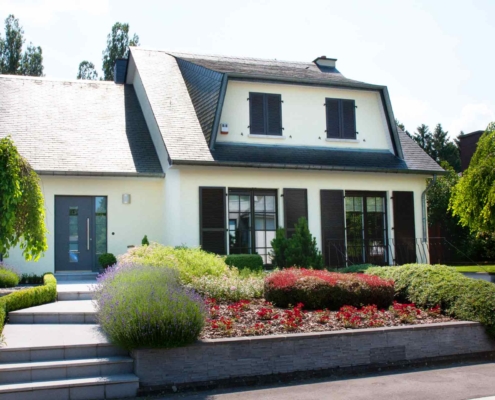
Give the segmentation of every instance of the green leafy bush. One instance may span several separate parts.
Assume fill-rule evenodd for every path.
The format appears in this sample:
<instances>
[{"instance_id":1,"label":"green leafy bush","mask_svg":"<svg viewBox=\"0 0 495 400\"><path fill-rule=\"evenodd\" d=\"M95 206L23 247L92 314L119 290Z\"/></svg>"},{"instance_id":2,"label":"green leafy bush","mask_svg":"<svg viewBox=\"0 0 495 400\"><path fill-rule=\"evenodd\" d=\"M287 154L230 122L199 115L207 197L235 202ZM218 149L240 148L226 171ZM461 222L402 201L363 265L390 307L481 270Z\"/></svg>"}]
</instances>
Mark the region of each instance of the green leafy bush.
<instances>
[{"instance_id":1,"label":"green leafy bush","mask_svg":"<svg viewBox=\"0 0 495 400\"><path fill-rule=\"evenodd\" d=\"M300 267L318 269L324 269L323 257L317 246L316 239L311 235L306 218L301 217L295 227L295 231L291 238L285 238L285 233L283 229L277 230L276 236L271 243L273 250L273 261L277 267L284 268L296 266Z\"/></svg>"},{"instance_id":2,"label":"green leafy bush","mask_svg":"<svg viewBox=\"0 0 495 400\"><path fill-rule=\"evenodd\" d=\"M256 254L233 254L226 257L225 262L228 266L237 268L240 270L246 268L253 271L263 271L263 260L260 255Z\"/></svg>"},{"instance_id":3,"label":"green leafy bush","mask_svg":"<svg viewBox=\"0 0 495 400\"><path fill-rule=\"evenodd\" d=\"M222 257L204 251L198 248L176 248L164 246L156 243L153 243L148 246L138 247L131 249L125 254L119 257L119 262L139 264L145 266L167 267L177 269L179 272L182 283L190 283L193 277L199 277L208 275L220 277L229 273L229 268Z\"/></svg>"},{"instance_id":4,"label":"green leafy bush","mask_svg":"<svg viewBox=\"0 0 495 400\"><path fill-rule=\"evenodd\" d=\"M8 288L17 286L19 283L20 279L18 274L1 262L0 263L0 288Z\"/></svg>"},{"instance_id":5,"label":"green leafy bush","mask_svg":"<svg viewBox=\"0 0 495 400\"><path fill-rule=\"evenodd\" d=\"M50 273L45 273L41 275L38 275L33 273L29 274L25 273L21 275L20 284L42 284L43 282L44 276Z\"/></svg>"},{"instance_id":6,"label":"green leafy bush","mask_svg":"<svg viewBox=\"0 0 495 400\"><path fill-rule=\"evenodd\" d=\"M392 280L361 274L344 274L315 270L292 268L276 271L265 278L264 291L265 299L281 307L303 303L306 308L339 310L343 306L360 306L373 304L380 308L388 307L392 303L394 295L394 284Z\"/></svg>"},{"instance_id":7,"label":"green leafy bush","mask_svg":"<svg viewBox=\"0 0 495 400\"><path fill-rule=\"evenodd\" d=\"M15 292L0 298L0 333L3 328L3 326L7 313L12 311L49 303L55 301L57 297L57 282L53 274L45 274L43 278L44 285Z\"/></svg>"},{"instance_id":8,"label":"green leafy bush","mask_svg":"<svg viewBox=\"0 0 495 400\"><path fill-rule=\"evenodd\" d=\"M98 258L98 261L101 267L104 268L104 269L116 264L117 262L117 260L115 256L111 253L103 253L105 254L101 254Z\"/></svg>"},{"instance_id":9,"label":"green leafy bush","mask_svg":"<svg viewBox=\"0 0 495 400\"><path fill-rule=\"evenodd\" d=\"M396 297L401 300L406 300L414 303L422 307L432 307L438 304L448 314L458 319L480 322L486 326L488 332L495 338L495 285L489 282L468 278L449 267L440 265L410 264L399 267L369 268L365 273L395 280Z\"/></svg>"},{"instance_id":10,"label":"green leafy bush","mask_svg":"<svg viewBox=\"0 0 495 400\"><path fill-rule=\"evenodd\" d=\"M251 274L243 277L242 273L238 273L232 272L227 275L219 276L211 276L193 277L189 286L205 297L223 301L236 301L246 299L261 298L263 294L264 279L262 274Z\"/></svg>"},{"instance_id":11,"label":"green leafy bush","mask_svg":"<svg viewBox=\"0 0 495 400\"><path fill-rule=\"evenodd\" d=\"M128 349L143 347L169 348L187 345L195 341L204 325L206 310L203 300L196 292L179 284L179 272L171 268L163 267L144 266L130 263L124 264L120 263L107 269L99 279L100 284L95 293L98 322L112 343Z\"/></svg>"}]
</instances>

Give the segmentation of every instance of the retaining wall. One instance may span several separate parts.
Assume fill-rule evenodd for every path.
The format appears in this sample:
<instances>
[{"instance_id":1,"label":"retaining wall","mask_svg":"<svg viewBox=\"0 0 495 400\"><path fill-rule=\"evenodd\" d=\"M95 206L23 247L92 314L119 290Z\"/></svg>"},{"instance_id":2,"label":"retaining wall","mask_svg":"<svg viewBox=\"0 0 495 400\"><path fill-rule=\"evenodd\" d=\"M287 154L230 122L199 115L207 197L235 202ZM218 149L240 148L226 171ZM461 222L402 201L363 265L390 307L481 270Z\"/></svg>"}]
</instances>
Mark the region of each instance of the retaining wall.
<instances>
[{"instance_id":1,"label":"retaining wall","mask_svg":"<svg viewBox=\"0 0 495 400\"><path fill-rule=\"evenodd\" d=\"M272 375L289 374L296 372L340 369L348 367L373 367L412 363L421 361L487 354L495 351L495 341L488 337L483 326L474 322L452 322L444 323L398 327L337 331L331 332L201 340L190 346L172 349L141 349L132 351L131 354L135 361L135 373L139 377L141 387L145 389L160 388L165 389L174 386L197 386L221 381Z\"/></svg>"}]
</instances>

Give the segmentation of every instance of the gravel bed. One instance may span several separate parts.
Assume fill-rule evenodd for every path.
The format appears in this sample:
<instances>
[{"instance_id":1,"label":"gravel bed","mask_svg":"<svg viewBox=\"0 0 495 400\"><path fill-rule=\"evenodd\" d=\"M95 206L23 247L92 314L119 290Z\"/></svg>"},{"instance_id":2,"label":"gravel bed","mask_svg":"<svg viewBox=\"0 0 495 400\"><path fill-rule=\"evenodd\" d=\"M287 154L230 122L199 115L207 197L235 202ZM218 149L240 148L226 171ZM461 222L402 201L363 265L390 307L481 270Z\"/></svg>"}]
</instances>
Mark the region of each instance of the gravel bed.
<instances>
[{"instance_id":1,"label":"gravel bed","mask_svg":"<svg viewBox=\"0 0 495 400\"><path fill-rule=\"evenodd\" d=\"M2 297L15 292L21 290L37 286L41 286L39 285L26 285L28 284L25 285L8 288L0 288L0 297Z\"/></svg>"}]
</instances>

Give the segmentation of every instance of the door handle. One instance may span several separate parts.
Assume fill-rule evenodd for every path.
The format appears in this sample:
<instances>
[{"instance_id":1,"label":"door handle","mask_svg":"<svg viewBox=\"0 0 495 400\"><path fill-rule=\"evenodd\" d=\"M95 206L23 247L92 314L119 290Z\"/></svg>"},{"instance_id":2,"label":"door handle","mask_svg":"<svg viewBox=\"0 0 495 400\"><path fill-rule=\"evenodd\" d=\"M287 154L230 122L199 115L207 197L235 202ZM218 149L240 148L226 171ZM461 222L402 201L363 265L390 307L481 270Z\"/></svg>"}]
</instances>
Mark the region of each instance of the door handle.
<instances>
[{"instance_id":1,"label":"door handle","mask_svg":"<svg viewBox=\"0 0 495 400\"><path fill-rule=\"evenodd\" d=\"M90 248L90 241L89 224L89 218L87 218L87 249L89 252Z\"/></svg>"}]
</instances>

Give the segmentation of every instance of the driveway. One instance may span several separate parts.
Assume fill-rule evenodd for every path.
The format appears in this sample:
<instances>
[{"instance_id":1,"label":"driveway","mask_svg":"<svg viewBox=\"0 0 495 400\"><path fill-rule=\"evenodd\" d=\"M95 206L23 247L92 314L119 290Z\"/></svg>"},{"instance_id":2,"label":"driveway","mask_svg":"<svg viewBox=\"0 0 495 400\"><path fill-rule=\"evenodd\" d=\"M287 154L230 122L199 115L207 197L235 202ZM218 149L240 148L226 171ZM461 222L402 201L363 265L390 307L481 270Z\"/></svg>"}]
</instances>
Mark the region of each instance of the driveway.
<instances>
[{"instance_id":1,"label":"driveway","mask_svg":"<svg viewBox=\"0 0 495 400\"><path fill-rule=\"evenodd\" d=\"M218 390L207 392L168 395L163 397L154 397L154 399L167 400L297 400L317 399L348 400L380 399L389 400L438 400L495 399L495 362L478 364L462 364L439 368L429 368L406 370L341 379L331 379L301 382L291 385L278 385L252 388Z\"/></svg>"}]
</instances>

